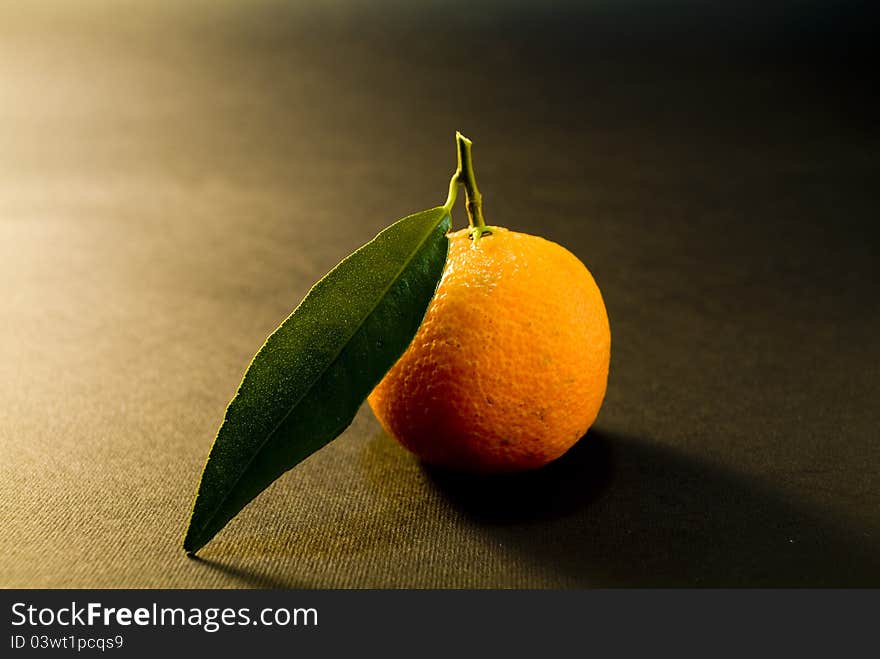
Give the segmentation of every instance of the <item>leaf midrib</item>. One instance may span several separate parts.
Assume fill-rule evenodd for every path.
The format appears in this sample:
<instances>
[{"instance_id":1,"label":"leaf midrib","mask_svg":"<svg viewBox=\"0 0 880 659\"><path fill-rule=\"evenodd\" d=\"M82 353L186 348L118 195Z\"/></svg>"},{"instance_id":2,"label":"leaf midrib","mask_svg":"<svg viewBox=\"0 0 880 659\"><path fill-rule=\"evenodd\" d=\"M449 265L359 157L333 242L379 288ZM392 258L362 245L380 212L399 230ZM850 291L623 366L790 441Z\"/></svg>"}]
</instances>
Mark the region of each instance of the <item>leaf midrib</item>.
<instances>
[{"instance_id":1,"label":"leaf midrib","mask_svg":"<svg viewBox=\"0 0 880 659\"><path fill-rule=\"evenodd\" d=\"M374 313L387 293L420 251L428 237L443 220L444 214L439 221L428 230L419 242L418 246L398 270L390 282L383 290L370 312L364 316L334 356L313 380L298 399L290 405L284 415L266 436L230 486L209 517L198 527L201 534L206 529L209 523L213 520L264 447L277 432L293 411L299 404L312 390L317 382L321 380L323 376L338 360L345 348ZM312 287L300 303L291 314L292 317L318 283L331 275L340 265L337 265ZM379 237L377 236L361 248L365 248Z\"/></svg>"}]
</instances>

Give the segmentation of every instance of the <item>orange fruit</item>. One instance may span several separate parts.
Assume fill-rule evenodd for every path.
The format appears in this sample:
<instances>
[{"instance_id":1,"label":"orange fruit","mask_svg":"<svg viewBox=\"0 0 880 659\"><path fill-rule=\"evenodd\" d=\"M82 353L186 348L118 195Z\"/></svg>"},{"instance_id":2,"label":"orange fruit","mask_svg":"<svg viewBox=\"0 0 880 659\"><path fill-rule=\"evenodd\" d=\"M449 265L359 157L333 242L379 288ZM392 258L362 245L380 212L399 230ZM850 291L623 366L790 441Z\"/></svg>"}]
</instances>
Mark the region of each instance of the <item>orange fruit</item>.
<instances>
[{"instance_id":1,"label":"orange fruit","mask_svg":"<svg viewBox=\"0 0 880 659\"><path fill-rule=\"evenodd\" d=\"M610 357L610 328L602 296L590 272L576 256L555 242L493 226L490 232L473 242L467 228L451 234L448 258L438 289L410 346L367 399L374 413L385 430L426 463L459 470L482 473L510 472L536 469L561 456L583 436L596 419L606 391Z\"/></svg>"}]
</instances>

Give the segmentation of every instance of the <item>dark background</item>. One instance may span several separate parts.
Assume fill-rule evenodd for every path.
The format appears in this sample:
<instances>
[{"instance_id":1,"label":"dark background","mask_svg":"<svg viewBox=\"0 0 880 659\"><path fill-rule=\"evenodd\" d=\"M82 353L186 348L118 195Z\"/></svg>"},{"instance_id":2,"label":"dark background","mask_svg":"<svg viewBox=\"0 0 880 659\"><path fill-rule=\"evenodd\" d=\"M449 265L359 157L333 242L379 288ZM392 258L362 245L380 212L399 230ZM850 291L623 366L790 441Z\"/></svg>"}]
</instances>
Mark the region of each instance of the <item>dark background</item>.
<instances>
[{"instance_id":1,"label":"dark background","mask_svg":"<svg viewBox=\"0 0 880 659\"><path fill-rule=\"evenodd\" d=\"M242 587L879 586L880 582L880 347L876 265L880 134L872 45L879 23L865 2L567 2L548 7L521 2L333 2L309 9L279 2L103 3L81 0L0 9L0 584L23 587ZM454 130L471 136L487 221L559 241L586 262L603 290L612 326L612 363L607 399L594 428L569 454L544 471L508 479L471 479L424 468L383 433L366 407L343 436L281 479L240 515L192 562L179 549L197 480L217 426L252 354L324 271L396 218L443 201L454 164Z\"/></svg>"}]
</instances>

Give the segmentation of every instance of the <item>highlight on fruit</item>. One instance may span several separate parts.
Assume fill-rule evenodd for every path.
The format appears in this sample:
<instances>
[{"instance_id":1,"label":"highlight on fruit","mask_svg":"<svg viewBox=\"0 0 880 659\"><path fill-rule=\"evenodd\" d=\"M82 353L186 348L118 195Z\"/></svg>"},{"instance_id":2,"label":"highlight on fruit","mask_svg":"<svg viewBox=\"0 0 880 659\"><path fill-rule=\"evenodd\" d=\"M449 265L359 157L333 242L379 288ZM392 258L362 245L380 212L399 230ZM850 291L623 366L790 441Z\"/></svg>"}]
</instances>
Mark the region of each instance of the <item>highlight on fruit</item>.
<instances>
[{"instance_id":1,"label":"highlight on fruit","mask_svg":"<svg viewBox=\"0 0 880 659\"><path fill-rule=\"evenodd\" d=\"M445 203L398 220L343 260L319 281L257 351L226 411L203 469L182 547L191 556L200 550L236 515L275 480L344 432L365 400L386 432L426 463L445 468L485 474L537 469L560 457L585 434L596 419L605 396L610 360L610 327L602 295L589 270L574 254L552 241L486 223L474 171L471 141L456 133L457 167L451 178ZM468 227L452 233L452 214L459 188L464 188Z\"/></svg>"}]
</instances>

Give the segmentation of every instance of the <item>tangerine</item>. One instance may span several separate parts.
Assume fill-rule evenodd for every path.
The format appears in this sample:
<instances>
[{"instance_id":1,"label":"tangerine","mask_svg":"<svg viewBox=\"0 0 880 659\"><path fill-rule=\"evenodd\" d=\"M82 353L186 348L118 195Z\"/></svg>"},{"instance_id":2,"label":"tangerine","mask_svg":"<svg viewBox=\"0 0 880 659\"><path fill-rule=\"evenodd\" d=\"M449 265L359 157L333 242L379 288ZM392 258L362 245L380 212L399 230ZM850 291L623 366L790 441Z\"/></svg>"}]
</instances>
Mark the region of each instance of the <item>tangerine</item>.
<instances>
[{"instance_id":1,"label":"tangerine","mask_svg":"<svg viewBox=\"0 0 880 659\"><path fill-rule=\"evenodd\" d=\"M471 228L451 233L447 262L435 295L410 346L367 399L383 429L426 463L468 472L495 473L536 469L561 456L585 434L598 415L606 390L610 358L610 327L602 295L590 272L580 260L564 247L542 238L497 227L481 227L476 236Z\"/></svg>"}]
</instances>

